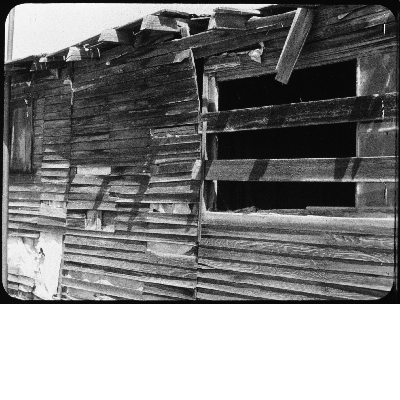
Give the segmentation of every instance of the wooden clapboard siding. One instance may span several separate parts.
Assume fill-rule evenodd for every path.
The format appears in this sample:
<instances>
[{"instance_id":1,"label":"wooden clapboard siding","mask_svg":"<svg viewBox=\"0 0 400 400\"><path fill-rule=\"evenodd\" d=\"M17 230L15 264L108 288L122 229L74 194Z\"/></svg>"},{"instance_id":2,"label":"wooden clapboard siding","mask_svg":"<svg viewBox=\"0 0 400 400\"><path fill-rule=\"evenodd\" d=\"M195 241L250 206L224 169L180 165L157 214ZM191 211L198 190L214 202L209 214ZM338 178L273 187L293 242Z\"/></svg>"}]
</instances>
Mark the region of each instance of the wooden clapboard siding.
<instances>
[{"instance_id":1,"label":"wooden clapboard siding","mask_svg":"<svg viewBox=\"0 0 400 400\"><path fill-rule=\"evenodd\" d=\"M230 14L219 19L223 29L215 29L180 39L136 47L126 44L103 50L100 60L82 61L59 71L46 70L13 75L11 104L24 106L26 98L31 102L33 114L33 172L28 176L10 175L10 235L38 238L41 232L54 229L65 235L60 294L62 299L79 300L187 301L323 300L371 300L383 297L391 289L394 272L394 228L392 195L394 148L397 138L397 93L392 80L382 89L394 70L397 26L391 13L382 6L349 5L335 6L322 5L316 8L313 24L294 69L359 58L359 97L218 113L216 82L274 73L295 12L269 17L235 17ZM216 160L200 161L205 152L198 126L199 122L210 138L233 131L358 121L358 158L331 160L292 160L295 165L288 166L287 160L254 160L222 161ZM250 215L207 213L199 220L201 189L204 179L264 180L318 180L359 182L357 196L361 208L343 209L272 210ZM209 113L201 118L194 58L205 58L205 75L211 75ZM10 293L25 299L35 299L29 282L10 274ZM103 225L99 230L86 230L87 211L102 211ZM375 193L384 194L381 182L363 183L384 178L387 192L385 203L373 201ZM261 48L259 42L265 43L260 59L250 56L249 51ZM224 29L231 24L242 29Z\"/></svg>"},{"instance_id":2,"label":"wooden clapboard siding","mask_svg":"<svg viewBox=\"0 0 400 400\"><path fill-rule=\"evenodd\" d=\"M61 74L61 79L54 79L46 82L42 89L43 99L43 141L42 145L43 151L41 171L42 185L40 197L41 203L38 220L38 225L42 231L58 229L63 233L66 227L67 203L70 171L71 135L71 101L72 95L68 69ZM62 102L58 103L59 108L56 113L52 113L48 112L48 99L54 96L54 91L63 89L65 94L69 93L69 97L65 97Z\"/></svg>"},{"instance_id":3,"label":"wooden clapboard siding","mask_svg":"<svg viewBox=\"0 0 400 400\"><path fill-rule=\"evenodd\" d=\"M255 160L214 160L205 162L205 180L212 180L235 181L275 181L284 182L288 181L303 182L338 182L378 182L382 181L389 182L395 182L396 157L386 157L337 158L285 159Z\"/></svg>"},{"instance_id":4,"label":"wooden clapboard siding","mask_svg":"<svg viewBox=\"0 0 400 400\"><path fill-rule=\"evenodd\" d=\"M116 66L108 65L101 60L94 62L94 67L76 65L73 83L74 97L71 120L71 165L78 167L71 179L68 194L64 273L61 280L63 296L94 299L98 298L145 300L151 299L176 300L193 300L195 296L196 272L195 261L199 180L197 160L200 154L200 137L196 128L199 106L193 58L187 57L179 62L174 62L176 53L145 61L132 59ZM85 230L86 211L93 209L113 213L113 232L103 229L96 231ZM52 104L48 110L50 116L61 111L58 104ZM105 166L113 166L108 172L98 174ZM109 58L116 53L115 49L104 55Z\"/></svg>"},{"instance_id":5,"label":"wooden clapboard siding","mask_svg":"<svg viewBox=\"0 0 400 400\"><path fill-rule=\"evenodd\" d=\"M270 215L249 215L214 213L206 213L202 230L202 236L199 248L198 298L206 300L220 299L227 300L255 299L276 300L337 300L341 299L356 300L370 300L380 298L389 292L393 284L394 260L393 219L352 219L329 217Z\"/></svg>"}]
</instances>

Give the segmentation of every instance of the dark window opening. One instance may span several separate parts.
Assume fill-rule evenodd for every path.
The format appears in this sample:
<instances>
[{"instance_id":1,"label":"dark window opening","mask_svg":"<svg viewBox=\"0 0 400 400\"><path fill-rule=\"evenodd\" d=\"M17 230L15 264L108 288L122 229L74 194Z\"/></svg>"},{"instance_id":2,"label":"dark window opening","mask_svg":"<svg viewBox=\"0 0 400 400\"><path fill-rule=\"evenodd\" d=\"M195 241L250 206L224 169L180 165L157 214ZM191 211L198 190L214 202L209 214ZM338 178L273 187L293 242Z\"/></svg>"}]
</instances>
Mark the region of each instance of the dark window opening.
<instances>
[{"instance_id":1,"label":"dark window opening","mask_svg":"<svg viewBox=\"0 0 400 400\"><path fill-rule=\"evenodd\" d=\"M319 182L234 182L218 181L217 211L233 211L250 207L254 207L255 211L260 210L283 209L305 209L312 206L323 207L355 207L355 183Z\"/></svg>"},{"instance_id":2,"label":"dark window opening","mask_svg":"<svg viewBox=\"0 0 400 400\"><path fill-rule=\"evenodd\" d=\"M330 99L356 96L356 60L349 61L304 69L294 70L287 85L281 83L275 80L275 74L266 75L253 78L246 78L238 80L219 82L219 111L284 104L296 103Z\"/></svg>"},{"instance_id":3,"label":"dark window opening","mask_svg":"<svg viewBox=\"0 0 400 400\"><path fill-rule=\"evenodd\" d=\"M218 159L287 159L310 158L343 158L356 156L356 123L317 126L307 126L303 127L239 132L218 135ZM355 207L355 183L317 182L231 182L218 181L217 211L232 211L249 207L255 207L262 210L275 209L303 209L310 206L327 207Z\"/></svg>"},{"instance_id":4,"label":"dark window opening","mask_svg":"<svg viewBox=\"0 0 400 400\"><path fill-rule=\"evenodd\" d=\"M356 123L334 124L308 126L227 133L218 135L217 159L288 159L311 158L344 158L356 156ZM219 111L312 101L356 96L356 60L294 71L287 86L275 81L275 75L268 75L255 78L249 78L218 83L219 93ZM251 208L255 211L277 209L304 209L308 207L355 207L356 184L337 182L251 182L218 181L216 207L218 211L232 211Z\"/></svg>"},{"instance_id":5,"label":"dark window opening","mask_svg":"<svg viewBox=\"0 0 400 400\"><path fill-rule=\"evenodd\" d=\"M297 158L335 158L356 157L356 123L344 123L338 124L306 126L291 128L283 128L252 131L246 131L218 134L218 159L274 159Z\"/></svg>"}]
</instances>

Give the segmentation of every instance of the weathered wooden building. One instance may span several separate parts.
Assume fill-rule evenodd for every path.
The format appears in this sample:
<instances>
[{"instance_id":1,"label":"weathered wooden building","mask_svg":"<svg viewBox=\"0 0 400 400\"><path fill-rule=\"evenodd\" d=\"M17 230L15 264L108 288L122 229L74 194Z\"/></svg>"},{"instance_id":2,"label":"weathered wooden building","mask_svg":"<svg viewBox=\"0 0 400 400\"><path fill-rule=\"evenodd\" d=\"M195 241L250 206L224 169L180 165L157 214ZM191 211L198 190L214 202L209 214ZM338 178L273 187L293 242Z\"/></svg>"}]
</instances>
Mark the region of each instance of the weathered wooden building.
<instances>
[{"instance_id":1,"label":"weathered wooden building","mask_svg":"<svg viewBox=\"0 0 400 400\"><path fill-rule=\"evenodd\" d=\"M358 5L273 5L250 12L218 7L210 17L165 10L108 31L56 53L16 60L5 65L6 93L9 87L10 157L8 248L8 293L27 300L35 298L162 301L327 300L369 300L383 298L392 288L396 277L395 236L397 138L398 46L396 17L384 6Z\"/></svg>"}]
</instances>

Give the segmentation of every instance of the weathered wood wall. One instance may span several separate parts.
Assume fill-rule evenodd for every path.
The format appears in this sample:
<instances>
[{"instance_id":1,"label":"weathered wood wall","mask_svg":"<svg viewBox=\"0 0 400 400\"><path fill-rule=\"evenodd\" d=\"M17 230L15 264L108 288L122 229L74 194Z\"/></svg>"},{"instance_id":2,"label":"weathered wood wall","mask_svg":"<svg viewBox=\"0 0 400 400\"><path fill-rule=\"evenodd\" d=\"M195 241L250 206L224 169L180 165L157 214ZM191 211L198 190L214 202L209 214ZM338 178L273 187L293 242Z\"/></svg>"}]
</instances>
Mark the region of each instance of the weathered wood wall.
<instances>
[{"instance_id":1,"label":"weathered wood wall","mask_svg":"<svg viewBox=\"0 0 400 400\"><path fill-rule=\"evenodd\" d=\"M198 299L213 300L305 300L342 299L369 300L383 297L392 288L394 267L394 223L393 219L350 218L290 215L229 215L221 213L207 213L204 220L201 243L199 250Z\"/></svg>"},{"instance_id":2,"label":"weathered wood wall","mask_svg":"<svg viewBox=\"0 0 400 400\"><path fill-rule=\"evenodd\" d=\"M288 122L293 125L358 121L358 156L395 156L393 147L398 131L395 119L397 82L393 78L396 67L397 31L393 15L382 6L322 6L316 9L313 24L295 68L302 68L357 58L359 63L359 99L341 99L326 103L326 114L321 113L321 104L286 106L218 113L217 82L274 73L295 12L280 16L260 17L242 16L237 29L221 28L218 24L238 24L237 17L228 15L215 20L208 31L176 40L135 47L125 44L101 52L100 60L72 62L67 68L15 75L12 82L12 103L32 106L33 130L33 172L29 174L12 174L10 178L10 235L35 239L50 229L65 238L59 293L62 299L207 300L308 300L345 299L368 300L382 297L390 290L393 281L394 213L394 185L390 170L392 158L382 159L389 167L382 203L382 185L366 159L367 170L349 178L358 182L358 210L331 217L304 215L234 215L206 212L199 225L202 180L230 179L230 165L223 171L212 146L216 133L237 130L284 126L276 108L294 117ZM214 83L206 97L208 114L200 116L199 97L194 58L205 60L205 81ZM88 229L86 221L88 212L101 211L102 227ZM209 185L206 190L208 204L215 202L215 186ZM204 128L209 148L208 161L204 162L206 140L200 137ZM13 277L13 290L19 291L23 278ZM364 207L377 206L380 212L371 217ZM390 121L370 122L369 118L380 119L384 110ZM311 111L310 118L299 117L298 109ZM336 181L328 164L325 176ZM311 167L308 179L317 180L315 172ZM336 103L340 114L330 112ZM285 178L276 173L273 180Z\"/></svg>"},{"instance_id":3,"label":"weathered wood wall","mask_svg":"<svg viewBox=\"0 0 400 400\"><path fill-rule=\"evenodd\" d=\"M396 139L398 132L395 107L391 106L392 100L377 98L376 116L373 107L374 99L365 97L331 100L210 113L204 114L201 118L207 122L208 141L218 134L228 135L232 132L250 129L280 128L289 126L320 125L336 122L359 121L357 135L357 158L357 168L351 168L351 159L241 160L210 160L205 162L205 179L239 181L357 181L356 207L353 211L323 208L315 209L316 217L308 210L293 216L291 210L251 215L207 212L202 222L198 261L199 265L197 297L201 300L309 300L340 299L369 300L382 298L391 290L395 271L395 221ZM397 91L395 51L397 44L394 16L382 6L351 6L323 7L317 8L312 28L296 65L297 69L358 58L357 96L382 95ZM261 56L253 51L231 52L210 57L205 64L205 79L212 76L218 82L274 73L276 65L290 25L284 22L293 20L294 12L290 12L265 40ZM377 175L363 175L361 165L368 162ZM248 24L262 26L269 17L251 19ZM385 174L382 162L392 162ZM335 173L334 166L342 165L342 174ZM346 103L352 111L346 113Z\"/></svg>"},{"instance_id":4,"label":"weathered wood wall","mask_svg":"<svg viewBox=\"0 0 400 400\"><path fill-rule=\"evenodd\" d=\"M158 57L141 58L132 53L114 63L112 59L122 53L123 49L118 48L105 53L105 58L98 62L83 62L75 64L72 87L73 91L71 157L71 166L77 170L71 176L67 208L67 224L62 282L62 297L83 299L194 300L196 281L195 250L197 235L197 225L199 176L196 171L199 158L200 142L197 127L199 104L194 59L189 51L181 62L174 62L177 54L173 53ZM85 230L85 219L87 210L100 210L104 213L102 230Z\"/></svg>"}]
</instances>

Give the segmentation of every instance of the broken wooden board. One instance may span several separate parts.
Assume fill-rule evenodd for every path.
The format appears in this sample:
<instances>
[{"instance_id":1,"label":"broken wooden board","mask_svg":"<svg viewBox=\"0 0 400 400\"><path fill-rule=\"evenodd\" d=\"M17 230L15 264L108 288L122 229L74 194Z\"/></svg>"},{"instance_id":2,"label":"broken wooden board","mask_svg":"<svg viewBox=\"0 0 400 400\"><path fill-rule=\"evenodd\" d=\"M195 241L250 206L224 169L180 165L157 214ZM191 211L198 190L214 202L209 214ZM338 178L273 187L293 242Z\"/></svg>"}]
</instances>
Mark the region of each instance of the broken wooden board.
<instances>
[{"instance_id":1,"label":"broken wooden board","mask_svg":"<svg viewBox=\"0 0 400 400\"><path fill-rule=\"evenodd\" d=\"M298 8L290 29L276 68L277 74L275 79L282 83L287 84L294 67L307 38L307 36L311 28L314 15L314 10L307 8Z\"/></svg>"}]
</instances>

